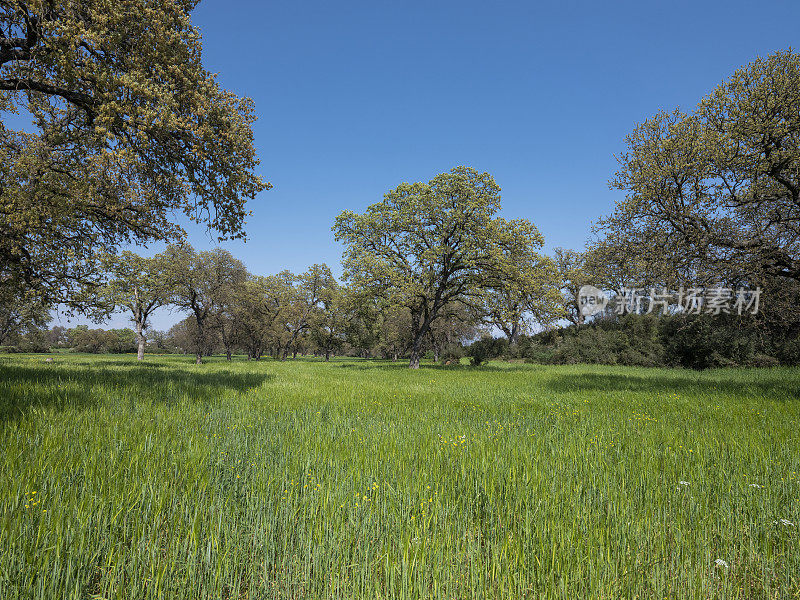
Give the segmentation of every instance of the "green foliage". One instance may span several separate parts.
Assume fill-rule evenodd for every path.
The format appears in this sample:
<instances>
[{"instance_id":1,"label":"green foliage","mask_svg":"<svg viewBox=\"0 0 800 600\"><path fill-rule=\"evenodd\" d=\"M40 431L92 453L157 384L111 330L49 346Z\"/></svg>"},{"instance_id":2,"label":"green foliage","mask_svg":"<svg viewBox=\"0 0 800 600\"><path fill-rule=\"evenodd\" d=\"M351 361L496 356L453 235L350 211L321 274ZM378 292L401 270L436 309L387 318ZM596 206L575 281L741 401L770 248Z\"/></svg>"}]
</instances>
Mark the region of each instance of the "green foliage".
<instances>
[{"instance_id":1,"label":"green foliage","mask_svg":"<svg viewBox=\"0 0 800 600\"><path fill-rule=\"evenodd\" d=\"M149 325L149 319L153 311L169 303L174 293L174 282L170 281L169 253L160 253L151 258L146 258L129 251L124 251L118 255L111 255L104 257L103 264L108 273L108 280L96 291L97 297L96 302L106 314L115 310L122 309L129 311L136 330L139 360L143 360L146 341L145 333Z\"/></svg>"},{"instance_id":2,"label":"green foliage","mask_svg":"<svg viewBox=\"0 0 800 600\"><path fill-rule=\"evenodd\" d=\"M661 317L629 314L619 318L604 318L583 326L555 330L522 339L516 351L504 353L511 358L519 357L546 364L599 364L653 367L670 366L697 369L741 366L768 367L780 364L798 365L796 338L774 335L755 319L744 320L737 315L689 315L679 314Z\"/></svg>"},{"instance_id":3,"label":"green foliage","mask_svg":"<svg viewBox=\"0 0 800 600\"><path fill-rule=\"evenodd\" d=\"M234 257L229 251L221 248L197 252L188 243L178 246L172 245L163 253L164 274L171 292L170 303L189 312L194 319L194 349L197 362L201 362L204 351L212 334L220 334L229 356L234 332L234 314L248 274L242 262Z\"/></svg>"},{"instance_id":4,"label":"green foliage","mask_svg":"<svg viewBox=\"0 0 800 600\"><path fill-rule=\"evenodd\" d=\"M508 340L503 338L495 338L486 336L474 342L467 348L466 354L470 359L471 366L479 366L486 363L488 360L502 357L507 353L509 346Z\"/></svg>"},{"instance_id":5,"label":"green foliage","mask_svg":"<svg viewBox=\"0 0 800 600\"><path fill-rule=\"evenodd\" d=\"M108 330L98 329L90 329L85 325L79 325L67 332L69 346L72 351L82 353L109 353L113 354L132 353L137 352L136 335L131 329L112 329Z\"/></svg>"},{"instance_id":6,"label":"green foliage","mask_svg":"<svg viewBox=\"0 0 800 600\"><path fill-rule=\"evenodd\" d=\"M404 183L387 193L382 201L372 205L361 216L347 210L337 217L334 227L336 239L347 245L344 261L345 276L360 293L384 300L387 306L400 306L411 314L410 368L418 368L424 342L433 324L448 308L458 304L468 306L480 315L490 305L502 321L520 322L523 309L537 291L548 287L550 275L554 273L550 261L536 252L545 241L534 225L525 220L508 221L495 215L500 209L500 189L490 174L461 166L437 176L427 183Z\"/></svg>"},{"instance_id":7,"label":"green foliage","mask_svg":"<svg viewBox=\"0 0 800 600\"><path fill-rule=\"evenodd\" d=\"M800 238L797 227L800 210L800 56L791 49L760 57L736 72L707 95L691 113L662 111L636 127L626 139L627 150L619 157L620 167L611 184L628 193L609 218L600 221L601 244L616 257L626 255L641 263L635 270L668 285L676 279L692 277L696 285L708 278L748 278L762 275L781 276L800 281Z\"/></svg>"},{"instance_id":8,"label":"green foliage","mask_svg":"<svg viewBox=\"0 0 800 600\"><path fill-rule=\"evenodd\" d=\"M45 326L51 319L49 308L38 295L29 290L0 285L0 345L16 345Z\"/></svg>"},{"instance_id":9,"label":"green foliage","mask_svg":"<svg viewBox=\"0 0 800 600\"><path fill-rule=\"evenodd\" d=\"M34 132L15 132L0 124L0 282L23 282L54 300L77 301L73 293L85 283L96 283L98 253L132 241L174 240L184 233L175 218L177 212L208 226L223 238L242 237L246 200L270 186L253 173L257 165L251 127L255 119L252 101L224 90L202 64L201 37L189 18L196 2L179 0L141 0L52 2L44 0L7 0L0 11L0 112L28 112L33 116Z\"/></svg>"}]
</instances>

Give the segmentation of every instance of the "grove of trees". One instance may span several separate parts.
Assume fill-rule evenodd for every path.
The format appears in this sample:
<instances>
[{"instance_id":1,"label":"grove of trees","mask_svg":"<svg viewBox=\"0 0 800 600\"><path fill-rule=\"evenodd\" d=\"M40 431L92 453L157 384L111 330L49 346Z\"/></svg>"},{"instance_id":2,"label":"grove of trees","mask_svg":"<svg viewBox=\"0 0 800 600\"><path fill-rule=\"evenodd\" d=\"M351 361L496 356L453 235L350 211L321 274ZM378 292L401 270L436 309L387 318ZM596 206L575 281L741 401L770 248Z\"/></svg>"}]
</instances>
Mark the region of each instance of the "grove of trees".
<instances>
[{"instance_id":1,"label":"grove of trees","mask_svg":"<svg viewBox=\"0 0 800 600\"><path fill-rule=\"evenodd\" d=\"M0 120L0 346L6 350L64 348L94 352L150 351L191 353L199 364L210 352L285 360L304 354L402 358L415 370L425 355L448 362L468 352L476 365L493 356L548 362L582 361L702 367L729 364L800 363L800 177L800 54L781 50L739 69L689 111L662 111L633 128L610 184L626 194L597 225L583 250L556 248L550 257L543 252L544 238L531 221L500 217L500 188L490 174L461 165L426 182L401 183L360 214L345 210L334 220L334 238L345 245L341 282L326 264L315 264L302 273L253 274L226 249L194 250L175 219L180 213L207 226L221 240L243 237L247 200L271 186L256 175L252 102L223 90L202 64L200 38L190 19L192 2L127 0L111 4L88 0L62 4L35 0L0 1L0 114L16 113L33 117L34 132L14 130ZM651 305L639 303L626 315L610 309L588 318L580 309L580 289L589 283L620 299L623 289L757 288L763 292L761 313L735 317L720 312L686 315L678 301L663 302L664 318L654 325ZM130 316L133 330L47 329L55 305L101 320L120 310ZM189 315L166 333L151 330L152 314L166 307ZM122 246L167 241L164 252L144 258Z\"/></svg>"}]
</instances>

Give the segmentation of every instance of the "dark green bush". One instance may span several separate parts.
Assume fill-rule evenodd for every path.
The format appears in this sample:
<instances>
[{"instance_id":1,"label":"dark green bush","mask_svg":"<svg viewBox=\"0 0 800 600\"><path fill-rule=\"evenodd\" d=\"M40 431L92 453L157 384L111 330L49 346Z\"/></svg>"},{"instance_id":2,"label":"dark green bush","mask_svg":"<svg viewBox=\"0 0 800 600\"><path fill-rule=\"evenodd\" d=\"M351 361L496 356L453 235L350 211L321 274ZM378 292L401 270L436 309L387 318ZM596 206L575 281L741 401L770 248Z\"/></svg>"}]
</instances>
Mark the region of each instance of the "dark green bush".
<instances>
[{"instance_id":1,"label":"dark green bush","mask_svg":"<svg viewBox=\"0 0 800 600\"><path fill-rule=\"evenodd\" d=\"M503 357L507 354L508 348L508 341L504 338L494 338L486 336L476 341L468 347L466 355L470 357L472 366L479 366L489 360Z\"/></svg>"}]
</instances>

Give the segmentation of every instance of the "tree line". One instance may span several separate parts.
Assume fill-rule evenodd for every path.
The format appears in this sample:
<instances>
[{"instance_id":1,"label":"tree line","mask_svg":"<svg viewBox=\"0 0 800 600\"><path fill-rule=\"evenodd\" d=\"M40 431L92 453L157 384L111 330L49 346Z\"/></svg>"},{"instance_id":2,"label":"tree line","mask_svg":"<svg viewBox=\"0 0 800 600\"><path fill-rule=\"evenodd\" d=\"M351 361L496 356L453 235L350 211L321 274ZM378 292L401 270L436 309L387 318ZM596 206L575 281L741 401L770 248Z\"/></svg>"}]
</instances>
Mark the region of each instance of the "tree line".
<instances>
[{"instance_id":1,"label":"tree line","mask_svg":"<svg viewBox=\"0 0 800 600\"><path fill-rule=\"evenodd\" d=\"M255 117L253 102L223 89L202 64L201 34L190 21L194 4L179 1L107 3L85 0L71 4L9 0L0 14L0 114L30 114L33 126L19 131L0 120L0 346L33 334L47 323L51 306L96 316L121 308L130 312L141 359L152 311L170 305L188 313L181 335L198 359L217 342L227 355L242 349L254 360L266 353L283 358L312 347L327 357L347 346L352 351L406 357L415 369L426 351L442 354L449 345L467 342L481 331L502 332L514 348L525 334L570 322L576 329L620 320L609 312L586 320L577 293L588 282L612 293L624 287L675 289L679 287L764 287L764 305L776 308L747 320L762 338L795 340L800 333L796 312L800 266L800 55L789 49L757 58L711 90L692 110L661 111L632 129L610 185L624 193L610 214L597 221L585 249L542 254L543 236L529 220L500 218L500 189L490 174L460 166L427 182L402 183L360 214L345 210L336 220L332 233L345 247L343 281L335 281L326 265L315 265L303 274L252 275L226 250L196 252L186 244L177 214L207 226L220 241L245 237L246 202L271 186L258 175L252 128ZM119 250L127 244L169 243L166 252L147 258ZM726 328L725 320L701 314L699 319Z\"/></svg>"}]
</instances>

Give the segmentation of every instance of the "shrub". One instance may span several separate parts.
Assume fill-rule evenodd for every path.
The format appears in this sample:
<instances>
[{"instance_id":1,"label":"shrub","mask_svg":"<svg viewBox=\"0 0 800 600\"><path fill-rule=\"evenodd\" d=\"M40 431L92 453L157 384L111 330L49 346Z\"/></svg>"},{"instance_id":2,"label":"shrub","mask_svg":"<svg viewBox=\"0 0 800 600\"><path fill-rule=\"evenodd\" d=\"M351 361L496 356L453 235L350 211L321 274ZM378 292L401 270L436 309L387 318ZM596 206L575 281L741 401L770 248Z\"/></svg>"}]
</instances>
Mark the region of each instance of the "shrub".
<instances>
[{"instance_id":1,"label":"shrub","mask_svg":"<svg viewBox=\"0 0 800 600\"><path fill-rule=\"evenodd\" d=\"M470 345L467 350L467 354L471 359L472 366L478 366L491 359L499 358L505 355L508 349L508 341L504 338L494 338L486 336Z\"/></svg>"}]
</instances>

